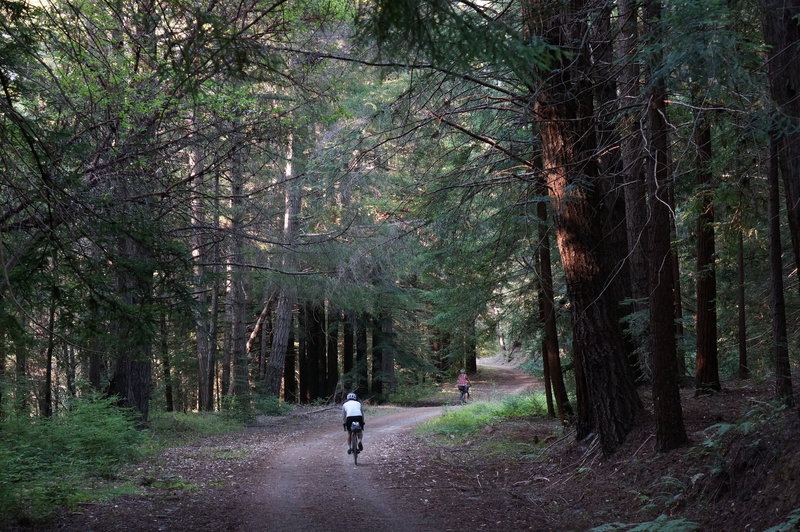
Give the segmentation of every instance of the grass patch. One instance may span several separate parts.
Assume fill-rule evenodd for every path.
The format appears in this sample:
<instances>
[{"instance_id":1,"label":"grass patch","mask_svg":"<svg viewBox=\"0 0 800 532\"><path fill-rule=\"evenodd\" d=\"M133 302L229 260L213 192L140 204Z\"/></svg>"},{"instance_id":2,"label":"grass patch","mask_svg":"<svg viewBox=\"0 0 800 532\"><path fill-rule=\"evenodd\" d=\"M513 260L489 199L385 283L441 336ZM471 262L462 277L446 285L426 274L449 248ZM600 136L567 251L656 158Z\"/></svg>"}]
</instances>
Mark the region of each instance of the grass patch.
<instances>
[{"instance_id":1,"label":"grass patch","mask_svg":"<svg viewBox=\"0 0 800 532\"><path fill-rule=\"evenodd\" d=\"M445 436L460 437L472 435L487 426L509 420L529 418L546 415L546 403L542 393L535 393L531 394L510 396L498 401L471 403L467 405L447 410L443 415L428 421L421 425L418 430L422 432Z\"/></svg>"},{"instance_id":2,"label":"grass patch","mask_svg":"<svg viewBox=\"0 0 800 532\"><path fill-rule=\"evenodd\" d=\"M158 481L153 483L152 486L159 489L168 490L178 490L191 491L199 488L195 485L190 483L182 479L169 479L171 480Z\"/></svg>"}]
</instances>

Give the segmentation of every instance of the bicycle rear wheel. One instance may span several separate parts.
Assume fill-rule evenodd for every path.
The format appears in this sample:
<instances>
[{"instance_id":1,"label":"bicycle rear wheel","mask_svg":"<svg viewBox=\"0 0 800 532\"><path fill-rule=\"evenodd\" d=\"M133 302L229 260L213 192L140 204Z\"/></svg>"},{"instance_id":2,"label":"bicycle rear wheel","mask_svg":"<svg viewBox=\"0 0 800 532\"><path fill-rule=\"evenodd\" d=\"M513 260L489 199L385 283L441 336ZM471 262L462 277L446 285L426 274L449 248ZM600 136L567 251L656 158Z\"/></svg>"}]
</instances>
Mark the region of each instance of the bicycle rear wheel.
<instances>
[{"instance_id":1,"label":"bicycle rear wheel","mask_svg":"<svg viewBox=\"0 0 800 532\"><path fill-rule=\"evenodd\" d=\"M353 431L351 437L351 448L352 454L354 461L354 465L358 465L359 443L361 437L362 431Z\"/></svg>"}]
</instances>

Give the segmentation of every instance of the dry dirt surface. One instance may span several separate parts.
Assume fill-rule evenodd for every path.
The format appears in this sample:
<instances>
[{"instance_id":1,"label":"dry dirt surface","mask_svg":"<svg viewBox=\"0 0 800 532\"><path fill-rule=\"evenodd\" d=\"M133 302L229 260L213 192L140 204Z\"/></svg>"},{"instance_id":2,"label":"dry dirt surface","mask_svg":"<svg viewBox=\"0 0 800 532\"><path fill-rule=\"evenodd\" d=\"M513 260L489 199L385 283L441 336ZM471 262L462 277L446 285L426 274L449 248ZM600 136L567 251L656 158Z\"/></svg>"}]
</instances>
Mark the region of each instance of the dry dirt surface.
<instances>
[{"instance_id":1,"label":"dry dirt surface","mask_svg":"<svg viewBox=\"0 0 800 532\"><path fill-rule=\"evenodd\" d=\"M205 438L196 444L167 451L148 464L140 464L120 474L138 485L140 494L123 496L109 502L88 504L39 529L81 531L141 530L332 531L394 531L459 530L459 520L432 503L431 492L447 486L447 479L420 479L417 467L431 459L431 452L412 431L415 426L456 406L457 392L454 386L430 401L434 406L411 408L367 406L364 445L357 467L346 451L346 435L342 427L339 407L298 409L287 417L266 418L243 433ZM473 380L472 401L519 392L535 385L535 380L513 369L497 368L488 372L492 377ZM460 492L453 488L453 496L460 498Z\"/></svg>"},{"instance_id":2,"label":"dry dirt surface","mask_svg":"<svg viewBox=\"0 0 800 532\"><path fill-rule=\"evenodd\" d=\"M456 407L456 392L451 385L421 408L367 406L365 448L356 467L347 452L338 407L297 409L291 416L263 419L260 425L237 434L205 438L196 444L167 451L151 462L134 467L120 474L138 486L138 494L84 506L39 530L99 531L122 530L340 531L585 530L629 530L639 523L655 523L639 530L761 531L788 521L791 512L800 507L800 427L796 411L780 413L768 405L772 386L733 382L718 396L694 398L691 389L683 392L684 417L692 445L666 454L653 450L653 423L647 414L615 455L603 457L594 438L576 443L573 430L547 418L490 424L480 434L432 444L429 437L412 431L414 425ZM539 386L535 380L510 367L482 367L473 382L472 401L493 398ZM641 392L647 407L647 390Z\"/></svg>"}]
</instances>

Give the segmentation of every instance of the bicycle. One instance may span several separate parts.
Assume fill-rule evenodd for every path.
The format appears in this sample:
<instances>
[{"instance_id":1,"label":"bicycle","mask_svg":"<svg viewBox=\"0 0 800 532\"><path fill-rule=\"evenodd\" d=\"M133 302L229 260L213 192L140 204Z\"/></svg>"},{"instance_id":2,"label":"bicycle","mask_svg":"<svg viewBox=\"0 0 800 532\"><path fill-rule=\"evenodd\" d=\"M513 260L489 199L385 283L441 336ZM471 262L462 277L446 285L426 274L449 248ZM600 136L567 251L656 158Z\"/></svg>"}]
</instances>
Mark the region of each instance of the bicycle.
<instances>
[{"instance_id":1,"label":"bicycle","mask_svg":"<svg viewBox=\"0 0 800 532\"><path fill-rule=\"evenodd\" d=\"M363 436L363 431L359 422L355 420L351 425L350 450L354 460L354 465L358 466L358 456L361 451L360 450L362 440Z\"/></svg>"},{"instance_id":2,"label":"bicycle","mask_svg":"<svg viewBox=\"0 0 800 532\"><path fill-rule=\"evenodd\" d=\"M470 386L459 386L460 396L459 400L461 404L466 404L467 400L470 398L469 387Z\"/></svg>"}]
</instances>

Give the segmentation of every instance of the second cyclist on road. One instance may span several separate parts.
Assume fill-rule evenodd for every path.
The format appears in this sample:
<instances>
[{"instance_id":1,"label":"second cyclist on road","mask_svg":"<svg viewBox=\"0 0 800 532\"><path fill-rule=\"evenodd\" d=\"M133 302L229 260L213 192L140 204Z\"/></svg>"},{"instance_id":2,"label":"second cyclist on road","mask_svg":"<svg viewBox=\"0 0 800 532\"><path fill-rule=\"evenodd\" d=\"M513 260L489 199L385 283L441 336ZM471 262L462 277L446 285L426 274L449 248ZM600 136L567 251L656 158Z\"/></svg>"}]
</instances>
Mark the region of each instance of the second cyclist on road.
<instances>
[{"instance_id":1,"label":"second cyclist on road","mask_svg":"<svg viewBox=\"0 0 800 532\"><path fill-rule=\"evenodd\" d=\"M469 388L471 384L470 380L467 374L465 369L461 369L456 382L457 387L460 393L460 401L465 404L466 399L469 395Z\"/></svg>"}]
</instances>

